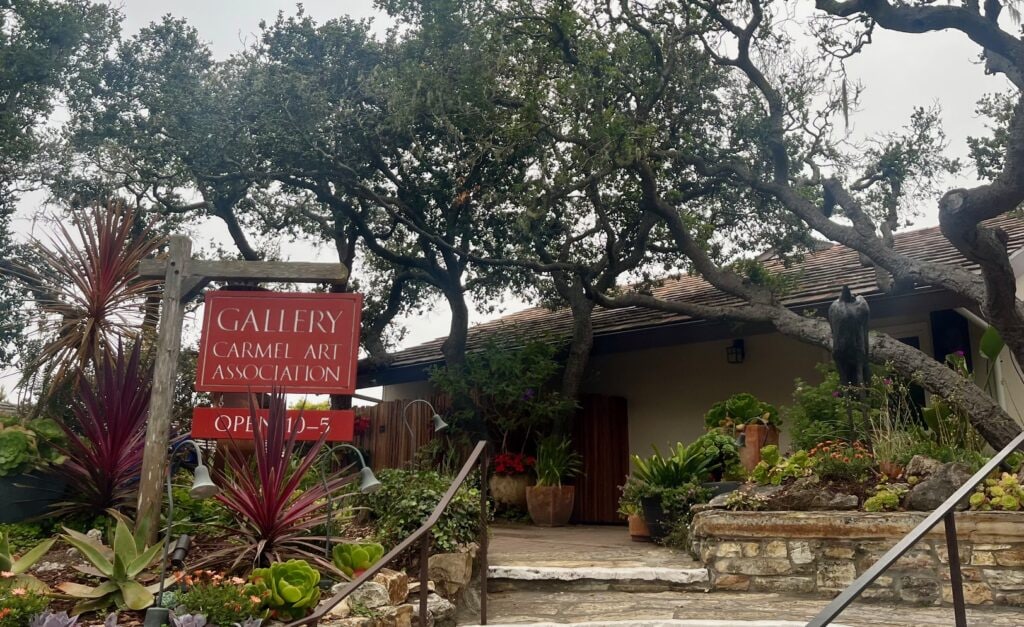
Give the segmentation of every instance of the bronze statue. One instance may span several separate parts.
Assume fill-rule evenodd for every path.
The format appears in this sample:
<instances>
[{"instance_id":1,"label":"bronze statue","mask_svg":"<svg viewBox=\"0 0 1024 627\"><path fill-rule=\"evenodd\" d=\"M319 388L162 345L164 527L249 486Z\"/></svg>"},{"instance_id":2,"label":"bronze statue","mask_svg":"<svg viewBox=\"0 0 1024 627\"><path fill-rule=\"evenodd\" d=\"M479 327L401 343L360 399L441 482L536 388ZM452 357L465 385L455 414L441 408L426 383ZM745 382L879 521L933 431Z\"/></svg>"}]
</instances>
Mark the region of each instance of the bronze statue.
<instances>
[{"instance_id":1,"label":"bronze statue","mask_svg":"<svg viewBox=\"0 0 1024 627\"><path fill-rule=\"evenodd\" d=\"M829 307L828 316L830 322L833 342L832 352L842 385L862 387L871 383L870 363L868 357L870 307L862 296L854 296L848 286L843 286L841 294Z\"/></svg>"}]
</instances>

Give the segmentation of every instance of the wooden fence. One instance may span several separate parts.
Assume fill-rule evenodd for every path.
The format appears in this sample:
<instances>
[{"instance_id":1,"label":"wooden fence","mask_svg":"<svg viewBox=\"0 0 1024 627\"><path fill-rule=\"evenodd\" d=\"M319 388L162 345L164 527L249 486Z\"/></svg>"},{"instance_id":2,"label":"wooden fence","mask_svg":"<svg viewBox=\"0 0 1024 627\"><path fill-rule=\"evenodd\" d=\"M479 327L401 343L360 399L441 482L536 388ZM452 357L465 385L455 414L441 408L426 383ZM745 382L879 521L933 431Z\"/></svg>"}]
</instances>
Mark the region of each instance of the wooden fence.
<instances>
[{"instance_id":1,"label":"wooden fence","mask_svg":"<svg viewBox=\"0 0 1024 627\"><path fill-rule=\"evenodd\" d=\"M355 436L354 444L366 453L368 457L367 463L375 470L407 467L414 457L417 450L434 438L433 413L427 404L419 402L409 405L412 399L401 399L382 403L372 406L355 407L357 422L361 419L368 419L369 423L363 431ZM443 415L449 404L447 398L439 395L428 399L438 413ZM403 421L403 410L408 406L408 423L412 430L412 436Z\"/></svg>"}]
</instances>

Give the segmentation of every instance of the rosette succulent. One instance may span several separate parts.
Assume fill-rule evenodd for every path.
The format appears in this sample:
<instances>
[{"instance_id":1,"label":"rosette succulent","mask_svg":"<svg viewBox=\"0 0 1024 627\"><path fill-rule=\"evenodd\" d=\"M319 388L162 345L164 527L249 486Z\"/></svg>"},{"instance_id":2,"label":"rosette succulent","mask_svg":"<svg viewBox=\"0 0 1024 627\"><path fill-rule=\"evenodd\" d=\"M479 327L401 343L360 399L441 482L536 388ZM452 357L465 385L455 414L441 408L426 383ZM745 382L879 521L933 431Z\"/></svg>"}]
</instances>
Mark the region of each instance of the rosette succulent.
<instances>
[{"instance_id":1,"label":"rosette succulent","mask_svg":"<svg viewBox=\"0 0 1024 627\"><path fill-rule=\"evenodd\" d=\"M58 612L48 611L34 617L28 627L76 627L79 615L69 616L66 611Z\"/></svg>"},{"instance_id":2,"label":"rosette succulent","mask_svg":"<svg viewBox=\"0 0 1024 627\"><path fill-rule=\"evenodd\" d=\"M358 576L379 560L384 555L384 547L378 543L347 543L335 545L332 550L333 564L348 577Z\"/></svg>"},{"instance_id":3,"label":"rosette succulent","mask_svg":"<svg viewBox=\"0 0 1024 627\"><path fill-rule=\"evenodd\" d=\"M1015 475L1008 473L1002 473L998 479L994 478L986 479L983 485L978 486L975 493L970 497L970 509L985 511L995 510L1010 511L1019 511L1024 508L1024 483Z\"/></svg>"},{"instance_id":4,"label":"rosette succulent","mask_svg":"<svg viewBox=\"0 0 1024 627\"><path fill-rule=\"evenodd\" d=\"M16 426L0 427L0 476L8 476L22 473L30 469L38 456L35 434L22 426Z\"/></svg>"},{"instance_id":5,"label":"rosette succulent","mask_svg":"<svg viewBox=\"0 0 1024 627\"><path fill-rule=\"evenodd\" d=\"M307 615L315 608L320 598L319 580L321 575L304 560L293 559L285 562L272 563L268 568L254 569L250 576L253 594L262 598L272 618L284 621L290 621Z\"/></svg>"}]
</instances>

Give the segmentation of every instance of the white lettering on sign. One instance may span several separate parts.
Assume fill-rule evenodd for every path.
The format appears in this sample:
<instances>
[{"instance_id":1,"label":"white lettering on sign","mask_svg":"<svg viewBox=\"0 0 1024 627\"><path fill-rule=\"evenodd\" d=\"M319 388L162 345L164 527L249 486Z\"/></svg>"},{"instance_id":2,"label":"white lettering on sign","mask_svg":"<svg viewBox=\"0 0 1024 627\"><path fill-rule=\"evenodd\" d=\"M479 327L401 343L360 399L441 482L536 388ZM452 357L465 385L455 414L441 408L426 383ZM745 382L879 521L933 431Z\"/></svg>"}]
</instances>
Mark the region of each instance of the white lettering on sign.
<instances>
[{"instance_id":1,"label":"white lettering on sign","mask_svg":"<svg viewBox=\"0 0 1024 627\"><path fill-rule=\"evenodd\" d=\"M337 332L337 324L342 314L340 311L303 309L273 311L268 309L258 313L252 308L243 314L241 309L234 307L227 307L217 312L216 325L220 330L231 332L279 333L283 332L300 333L322 333L333 334Z\"/></svg>"}]
</instances>

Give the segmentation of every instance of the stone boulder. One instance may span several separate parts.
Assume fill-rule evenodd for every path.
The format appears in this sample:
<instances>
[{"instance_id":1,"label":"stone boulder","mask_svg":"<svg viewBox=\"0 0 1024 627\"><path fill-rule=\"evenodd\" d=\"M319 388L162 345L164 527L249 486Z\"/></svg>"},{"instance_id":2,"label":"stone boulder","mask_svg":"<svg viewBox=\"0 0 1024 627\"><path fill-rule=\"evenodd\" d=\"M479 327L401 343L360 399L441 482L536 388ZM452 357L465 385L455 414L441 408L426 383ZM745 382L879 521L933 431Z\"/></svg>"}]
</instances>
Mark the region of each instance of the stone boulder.
<instances>
[{"instance_id":1,"label":"stone boulder","mask_svg":"<svg viewBox=\"0 0 1024 627\"><path fill-rule=\"evenodd\" d=\"M942 462L923 455L915 455L908 463L905 469L905 476L927 477L932 475L942 467Z\"/></svg>"},{"instance_id":2,"label":"stone boulder","mask_svg":"<svg viewBox=\"0 0 1024 627\"><path fill-rule=\"evenodd\" d=\"M755 496L760 496L770 500L779 492L783 490L783 486L776 486L772 485L760 486L748 483L743 485L732 492L728 492L715 496L706 504L702 507L698 506L693 507L694 512L701 511L708 509L722 509L726 508L729 497L736 492L741 492L750 493Z\"/></svg>"},{"instance_id":3,"label":"stone boulder","mask_svg":"<svg viewBox=\"0 0 1024 627\"><path fill-rule=\"evenodd\" d=\"M806 511L831 510L856 510L859 504L857 495L841 493L821 485L820 480L815 476L809 476L800 478L774 495L770 501L770 509L775 510Z\"/></svg>"},{"instance_id":4,"label":"stone boulder","mask_svg":"<svg viewBox=\"0 0 1024 627\"><path fill-rule=\"evenodd\" d=\"M383 568L374 576L373 581L382 585L386 588L388 592L390 605L402 605L409 594L409 588L408 577L406 573Z\"/></svg>"},{"instance_id":5,"label":"stone boulder","mask_svg":"<svg viewBox=\"0 0 1024 627\"><path fill-rule=\"evenodd\" d=\"M906 496L905 504L908 509L916 511L931 511L937 508L957 490L969 480L972 475L969 468L962 464L955 462L943 464L926 479L915 485ZM965 507L966 503L960 505L961 509Z\"/></svg>"},{"instance_id":6,"label":"stone boulder","mask_svg":"<svg viewBox=\"0 0 1024 627\"><path fill-rule=\"evenodd\" d=\"M361 606L368 609L374 609L386 606L390 604L390 595L388 589L380 583L373 581L365 582L349 596L350 606Z\"/></svg>"},{"instance_id":7,"label":"stone boulder","mask_svg":"<svg viewBox=\"0 0 1024 627\"><path fill-rule=\"evenodd\" d=\"M430 556L428 562L428 577L436 583L438 591L448 597L454 596L469 583L472 577L473 565L473 555L469 552L460 552L456 553L441 553Z\"/></svg>"}]
</instances>

